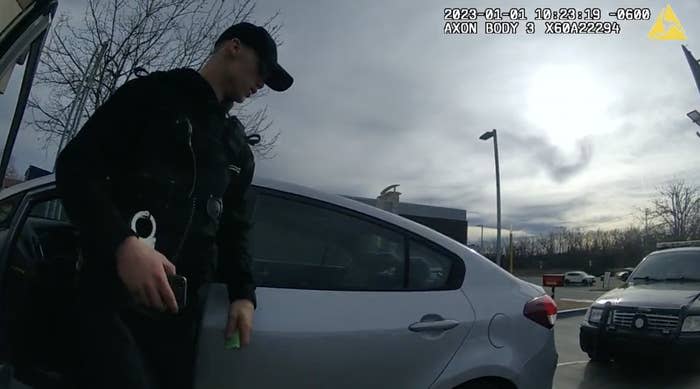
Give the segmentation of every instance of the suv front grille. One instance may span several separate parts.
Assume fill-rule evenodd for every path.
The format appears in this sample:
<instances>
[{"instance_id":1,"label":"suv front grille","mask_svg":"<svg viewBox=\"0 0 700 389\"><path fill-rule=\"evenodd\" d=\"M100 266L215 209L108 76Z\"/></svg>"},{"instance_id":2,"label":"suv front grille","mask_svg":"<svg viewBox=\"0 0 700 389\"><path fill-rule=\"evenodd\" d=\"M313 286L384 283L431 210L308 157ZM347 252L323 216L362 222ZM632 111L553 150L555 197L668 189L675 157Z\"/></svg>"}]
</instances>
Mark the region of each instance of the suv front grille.
<instances>
[{"instance_id":1,"label":"suv front grille","mask_svg":"<svg viewBox=\"0 0 700 389\"><path fill-rule=\"evenodd\" d=\"M669 314L660 314L642 313L621 311L613 311L612 320L612 324L617 327L624 328L632 328L632 323L634 319L638 314L647 317L647 330L654 331L671 331L677 328L679 318L677 315Z\"/></svg>"}]
</instances>

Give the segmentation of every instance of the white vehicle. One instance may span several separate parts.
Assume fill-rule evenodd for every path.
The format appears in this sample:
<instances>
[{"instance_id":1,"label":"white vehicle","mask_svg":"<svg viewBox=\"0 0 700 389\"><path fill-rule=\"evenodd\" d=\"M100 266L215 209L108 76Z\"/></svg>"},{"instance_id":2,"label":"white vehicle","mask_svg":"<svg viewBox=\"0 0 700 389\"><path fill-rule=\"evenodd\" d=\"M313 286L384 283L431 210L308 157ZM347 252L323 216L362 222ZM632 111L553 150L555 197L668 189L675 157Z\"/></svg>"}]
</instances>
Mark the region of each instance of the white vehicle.
<instances>
[{"instance_id":1,"label":"white vehicle","mask_svg":"<svg viewBox=\"0 0 700 389\"><path fill-rule=\"evenodd\" d=\"M595 277L583 271L573 271L565 273L564 278L564 284L578 284L593 285L595 282Z\"/></svg>"}]
</instances>

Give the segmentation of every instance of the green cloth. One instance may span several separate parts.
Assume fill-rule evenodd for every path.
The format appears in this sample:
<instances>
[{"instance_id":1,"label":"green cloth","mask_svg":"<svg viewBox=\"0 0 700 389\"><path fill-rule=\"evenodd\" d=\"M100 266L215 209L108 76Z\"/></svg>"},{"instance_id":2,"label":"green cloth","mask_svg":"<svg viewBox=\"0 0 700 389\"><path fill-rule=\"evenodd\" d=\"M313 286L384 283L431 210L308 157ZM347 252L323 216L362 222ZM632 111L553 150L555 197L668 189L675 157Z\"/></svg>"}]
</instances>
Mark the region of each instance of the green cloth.
<instances>
[{"instance_id":1,"label":"green cloth","mask_svg":"<svg viewBox=\"0 0 700 389\"><path fill-rule=\"evenodd\" d=\"M239 349L240 347L240 339L239 332L235 331L232 336L226 339L225 344L225 349Z\"/></svg>"}]
</instances>

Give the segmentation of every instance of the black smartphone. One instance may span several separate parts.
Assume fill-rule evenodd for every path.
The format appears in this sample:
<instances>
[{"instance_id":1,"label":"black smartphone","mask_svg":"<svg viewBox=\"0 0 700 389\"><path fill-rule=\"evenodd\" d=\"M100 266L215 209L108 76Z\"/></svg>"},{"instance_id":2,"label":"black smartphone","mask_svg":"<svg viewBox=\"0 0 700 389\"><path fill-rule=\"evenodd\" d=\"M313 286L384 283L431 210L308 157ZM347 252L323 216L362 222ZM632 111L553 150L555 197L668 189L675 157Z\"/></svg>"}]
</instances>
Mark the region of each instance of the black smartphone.
<instances>
[{"instance_id":1,"label":"black smartphone","mask_svg":"<svg viewBox=\"0 0 700 389\"><path fill-rule=\"evenodd\" d=\"M173 292L175 296L178 307L179 312L186 306L187 300L187 280L185 276L177 275L168 275L168 281Z\"/></svg>"}]
</instances>

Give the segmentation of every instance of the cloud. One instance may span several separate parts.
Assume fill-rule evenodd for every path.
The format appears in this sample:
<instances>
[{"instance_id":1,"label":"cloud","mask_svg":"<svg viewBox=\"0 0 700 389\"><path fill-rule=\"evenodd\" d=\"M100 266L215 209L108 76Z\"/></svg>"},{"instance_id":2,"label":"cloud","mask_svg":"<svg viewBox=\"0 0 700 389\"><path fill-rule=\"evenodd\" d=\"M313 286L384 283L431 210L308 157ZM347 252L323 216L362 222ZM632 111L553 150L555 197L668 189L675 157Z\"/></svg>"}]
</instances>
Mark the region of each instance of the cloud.
<instances>
[{"instance_id":1,"label":"cloud","mask_svg":"<svg viewBox=\"0 0 700 389\"><path fill-rule=\"evenodd\" d=\"M294 86L284 93L271 93L250 103L251 109L267 106L275 128L281 132L272 160L257 160L257 174L309 186L333 193L373 197L388 184L400 183L401 200L466 209L472 223L495 226L495 179L492 143L478 140L479 134L496 127L499 135L503 223L522 231L543 232L557 226L612 227L631 222L631 208L642 205L658 184L675 175L700 184L697 126L684 116L700 102L680 45L675 42L654 42L645 36L653 20L623 23L620 35L592 36L547 36L542 33L507 36L446 36L442 34L442 6L416 0L397 2L362 1L348 2L258 2L255 17L261 20L279 10L284 44L279 49L279 60L295 78ZM700 49L692 46L700 31L691 21L700 16L700 7L692 2L673 5L696 55ZM45 160L32 136L23 136L17 152L26 160ZM532 18L535 8L527 1L505 1L500 8L524 7ZM77 0L61 1L61 9L78 10L83 4ZM586 6L610 10L609 1L591 1ZM654 15L666 4L656 1L647 5ZM615 7L640 7L632 0L616 2ZM469 7L492 7L488 1L470 2ZM552 0L536 5L559 7Z\"/></svg>"},{"instance_id":2,"label":"cloud","mask_svg":"<svg viewBox=\"0 0 700 389\"><path fill-rule=\"evenodd\" d=\"M570 156L565 153L550 141L543 137L539 136L520 136L516 134L509 134L514 137L512 143L516 144L519 149L527 150L531 160L547 173L556 183L563 183L576 174L587 167L590 163L593 155L593 145L590 138L585 138L576 142L577 150L577 156ZM509 149L513 150L513 146Z\"/></svg>"}]
</instances>

